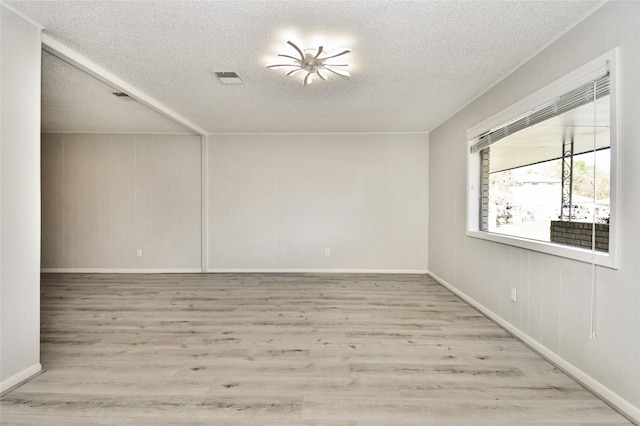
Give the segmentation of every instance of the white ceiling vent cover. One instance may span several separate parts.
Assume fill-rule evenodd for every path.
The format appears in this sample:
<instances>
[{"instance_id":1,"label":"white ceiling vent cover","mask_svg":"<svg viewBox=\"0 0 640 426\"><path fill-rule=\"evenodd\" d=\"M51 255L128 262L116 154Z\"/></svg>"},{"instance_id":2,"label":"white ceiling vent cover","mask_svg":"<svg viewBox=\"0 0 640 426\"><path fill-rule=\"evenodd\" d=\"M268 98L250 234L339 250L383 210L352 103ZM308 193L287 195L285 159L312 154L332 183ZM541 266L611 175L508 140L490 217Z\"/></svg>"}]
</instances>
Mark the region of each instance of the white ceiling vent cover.
<instances>
[{"instance_id":1,"label":"white ceiling vent cover","mask_svg":"<svg viewBox=\"0 0 640 426\"><path fill-rule=\"evenodd\" d=\"M239 77L237 73L232 71L214 71L214 73L218 79L222 84L243 84L243 80Z\"/></svg>"}]
</instances>

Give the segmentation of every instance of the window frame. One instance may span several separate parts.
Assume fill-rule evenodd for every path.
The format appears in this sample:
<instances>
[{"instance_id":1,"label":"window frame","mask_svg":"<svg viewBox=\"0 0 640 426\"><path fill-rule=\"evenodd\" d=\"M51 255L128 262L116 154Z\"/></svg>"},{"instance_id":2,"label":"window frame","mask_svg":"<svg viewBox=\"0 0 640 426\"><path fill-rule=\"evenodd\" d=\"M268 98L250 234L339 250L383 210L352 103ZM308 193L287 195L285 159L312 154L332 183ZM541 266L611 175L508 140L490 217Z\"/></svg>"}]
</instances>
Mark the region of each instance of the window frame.
<instances>
[{"instance_id":1,"label":"window frame","mask_svg":"<svg viewBox=\"0 0 640 426\"><path fill-rule=\"evenodd\" d=\"M467 209L466 236L509 245L615 269L618 269L618 230L620 226L619 202L618 197L619 178L618 161L620 151L619 130L620 105L618 90L620 78L619 73L619 65L620 57L619 48L615 48L542 88L467 130ZM603 74L608 61L610 76L610 143L611 153L610 176L610 212L609 235L609 251L605 252L548 242L522 238L480 230L481 200L481 169L480 152L470 153L474 138L483 133L501 126L513 119L526 113L550 100L563 94L586 82Z\"/></svg>"}]
</instances>

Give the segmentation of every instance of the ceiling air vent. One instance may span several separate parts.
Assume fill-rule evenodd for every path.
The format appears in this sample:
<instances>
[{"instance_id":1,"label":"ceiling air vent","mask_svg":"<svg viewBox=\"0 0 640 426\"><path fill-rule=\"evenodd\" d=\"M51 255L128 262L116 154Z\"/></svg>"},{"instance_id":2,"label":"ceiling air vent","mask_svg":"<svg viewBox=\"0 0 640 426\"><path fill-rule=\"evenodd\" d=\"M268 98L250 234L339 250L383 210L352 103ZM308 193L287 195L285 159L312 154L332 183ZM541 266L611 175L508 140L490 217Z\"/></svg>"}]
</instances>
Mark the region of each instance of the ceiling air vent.
<instances>
[{"instance_id":1,"label":"ceiling air vent","mask_svg":"<svg viewBox=\"0 0 640 426\"><path fill-rule=\"evenodd\" d=\"M121 92L113 92L113 96L114 95L117 97L124 99L132 99L127 93Z\"/></svg>"},{"instance_id":2,"label":"ceiling air vent","mask_svg":"<svg viewBox=\"0 0 640 426\"><path fill-rule=\"evenodd\" d=\"M232 71L214 71L214 73L218 79L222 84L243 84L243 80L239 77L237 73Z\"/></svg>"}]
</instances>

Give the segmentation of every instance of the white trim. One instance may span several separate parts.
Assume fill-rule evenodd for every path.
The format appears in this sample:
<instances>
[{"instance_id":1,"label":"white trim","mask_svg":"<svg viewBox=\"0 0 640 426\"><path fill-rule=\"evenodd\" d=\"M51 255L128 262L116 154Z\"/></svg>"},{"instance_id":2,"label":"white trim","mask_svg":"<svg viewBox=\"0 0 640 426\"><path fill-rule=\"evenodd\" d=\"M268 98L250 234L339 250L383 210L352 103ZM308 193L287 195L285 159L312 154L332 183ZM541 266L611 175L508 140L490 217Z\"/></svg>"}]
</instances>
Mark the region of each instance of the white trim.
<instances>
[{"instance_id":1,"label":"white trim","mask_svg":"<svg viewBox=\"0 0 640 426\"><path fill-rule=\"evenodd\" d=\"M37 363L27 368L0 382L0 393L3 393L11 388L20 384L26 381L31 378L37 374L42 370L42 365L39 363Z\"/></svg>"},{"instance_id":2,"label":"white trim","mask_svg":"<svg viewBox=\"0 0 640 426\"><path fill-rule=\"evenodd\" d=\"M87 58L51 37L43 33L42 38L43 49L85 72L117 90L126 93L135 100L199 135L204 136L208 133L196 124L192 122L145 93L110 72Z\"/></svg>"},{"instance_id":3,"label":"white trim","mask_svg":"<svg viewBox=\"0 0 640 426\"><path fill-rule=\"evenodd\" d=\"M616 89L620 86L620 48L615 48L592 60L573 71L477 124L467 130L466 158L467 164L467 188L466 235L472 237L540 252L615 269L619 268L618 240L617 233L621 228L617 197L621 182L619 178L618 159L620 152L618 141L618 132L621 114L619 97ZM602 253L570 246L526 239L479 230L480 194L480 152L470 153L470 148L476 136L499 126L561 95L574 87L603 74L608 60L609 64L611 91L611 120L610 133L611 149L610 180L611 218L609 230L609 253Z\"/></svg>"},{"instance_id":4,"label":"white trim","mask_svg":"<svg viewBox=\"0 0 640 426\"><path fill-rule=\"evenodd\" d=\"M445 280L429 270L428 275L477 310L518 339L535 352L586 388L612 407L617 411L635 423L640 424L640 407L637 407L604 385L557 354L486 307L465 293L459 290Z\"/></svg>"},{"instance_id":5,"label":"white trim","mask_svg":"<svg viewBox=\"0 0 640 426\"><path fill-rule=\"evenodd\" d=\"M114 134L119 135L193 135L193 132L185 132L187 131L181 133L177 132L133 132L127 131L123 132L101 131L42 131L41 134L97 134L101 135L105 134L110 135Z\"/></svg>"},{"instance_id":6,"label":"white trim","mask_svg":"<svg viewBox=\"0 0 640 426\"><path fill-rule=\"evenodd\" d=\"M213 273L282 273L286 274L291 273L310 273L314 274L318 273L339 274L420 274L424 275L428 274L428 269L342 269L323 269L291 268L211 268L206 272Z\"/></svg>"},{"instance_id":7,"label":"white trim","mask_svg":"<svg viewBox=\"0 0 640 426\"><path fill-rule=\"evenodd\" d=\"M209 209L208 196L208 180L209 176L208 169L208 152L209 146L208 135L206 136L201 136L201 272L208 273L208 213Z\"/></svg>"},{"instance_id":8,"label":"white trim","mask_svg":"<svg viewBox=\"0 0 640 426\"><path fill-rule=\"evenodd\" d=\"M209 273L314 273L375 274L415 274L428 275L428 269L324 269L292 268L209 268L204 272ZM40 273L129 273L136 274L159 273L203 273L202 269L196 268L178 268L174 269L166 268L65 268L42 268Z\"/></svg>"},{"instance_id":9,"label":"white trim","mask_svg":"<svg viewBox=\"0 0 640 426\"><path fill-rule=\"evenodd\" d=\"M611 109L610 114L611 118L610 127L611 156L610 161L610 216L609 239L609 254L613 259L613 263L618 269L620 256L619 251L619 243L618 232L622 229L621 213L621 203L618 199L618 195L623 184L621 177L619 166L624 144L621 140L619 131L622 127L621 119L623 115L621 97L621 90L617 90L622 87L622 80L621 76L622 62L622 58L620 52L620 48L616 48L611 51L610 66L610 83Z\"/></svg>"},{"instance_id":10,"label":"white trim","mask_svg":"<svg viewBox=\"0 0 640 426\"><path fill-rule=\"evenodd\" d=\"M428 135L429 131L407 131L405 132L214 132L208 134L213 136L217 135L228 136L239 135L250 136L254 135L258 136L263 135L402 135L411 134Z\"/></svg>"},{"instance_id":11,"label":"white trim","mask_svg":"<svg viewBox=\"0 0 640 426\"><path fill-rule=\"evenodd\" d=\"M43 25L22 13L11 6L1 1L0 0L0 5L19 17L24 20L38 28L41 31L45 29Z\"/></svg>"},{"instance_id":12,"label":"white trim","mask_svg":"<svg viewBox=\"0 0 640 426\"><path fill-rule=\"evenodd\" d=\"M590 249L582 248L543 241L531 240L513 236L481 231L466 231L467 236L494 242L509 245L543 253L575 260L587 263L614 269L618 269L618 266L610 253L597 251L594 252Z\"/></svg>"},{"instance_id":13,"label":"white trim","mask_svg":"<svg viewBox=\"0 0 640 426\"><path fill-rule=\"evenodd\" d=\"M41 273L117 273L146 274L157 273L200 273L203 271L199 268L41 268Z\"/></svg>"}]
</instances>

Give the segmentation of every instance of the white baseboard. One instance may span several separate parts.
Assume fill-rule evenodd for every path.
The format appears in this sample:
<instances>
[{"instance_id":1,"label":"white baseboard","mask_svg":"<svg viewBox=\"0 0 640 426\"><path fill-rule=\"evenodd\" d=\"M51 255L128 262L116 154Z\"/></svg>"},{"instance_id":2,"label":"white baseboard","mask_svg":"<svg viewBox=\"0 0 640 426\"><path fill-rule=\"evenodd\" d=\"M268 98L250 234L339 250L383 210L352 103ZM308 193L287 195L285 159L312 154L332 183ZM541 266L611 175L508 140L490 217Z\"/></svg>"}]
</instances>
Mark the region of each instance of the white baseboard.
<instances>
[{"instance_id":1,"label":"white baseboard","mask_svg":"<svg viewBox=\"0 0 640 426\"><path fill-rule=\"evenodd\" d=\"M424 275L428 274L428 270L424 269L306 269L302 268L298 269L284 268L254 268L211 268L206 271L208 273L281 273L285 274L290 273L305 274L303 273L314 274L391 274L420 274Z\"/></svg>"},{"instance_id":2,"label":"white baseboard","mask_svg":"<svg viewBox=\"0 0 640 426\"><path fill-rule=\"evenodd\" d=\"M153 269L133 268L129 269L123 268L41 268L42 273L127 273L136 274L159 273L281 273L285 274L290 273L304 273L317 274L321 273L334 274L419 274L424 275L428 274L428 270L424 269L307 269L301 268L297 269L293 268L211 268L204 271L200 269L173 269L165 268Z\"/></svg>"},{"instance_id":3,"label":"white baseboard","mask_svg":"<svg viewBox=\"0 0 640 426\"><path fill-rule=\"evenodd\" d=\"M37 363L23 370L4 380L0 382L0 394L23 382L27 380L41 371L42 367L40 363Z\"/></svg>"},{"instance_id":4,"label":"white baseboard","mask_svg":"<svg viewBox=\"0 0 640 426\"><path fill-rule=\"evenodd\" d=\"M545 346L481 304L434 273L429 271L428 275L473 307L503 328L534 351L592 392L620 413L636 424L640 424L640 407L635 406L625 399Z\"/></svg>"},{"instance_id":5,"label":"white baseboard","mask_svg":"<svg viewBox=\"0 0 640 426\"><path fill-rule=\"evenodd\" d=\"M154 273L202 273L203 271L199 268L147 268L149 269L141 268L129 268L131 269L123 268L41 268L41 273L106 273L104 274L113 273L147 274Z\"/></svg>"}]
</instances>

